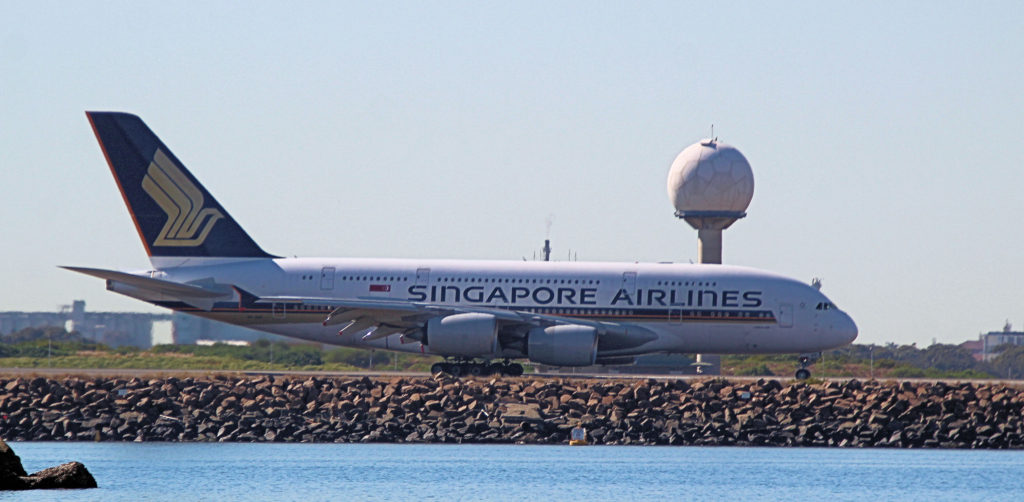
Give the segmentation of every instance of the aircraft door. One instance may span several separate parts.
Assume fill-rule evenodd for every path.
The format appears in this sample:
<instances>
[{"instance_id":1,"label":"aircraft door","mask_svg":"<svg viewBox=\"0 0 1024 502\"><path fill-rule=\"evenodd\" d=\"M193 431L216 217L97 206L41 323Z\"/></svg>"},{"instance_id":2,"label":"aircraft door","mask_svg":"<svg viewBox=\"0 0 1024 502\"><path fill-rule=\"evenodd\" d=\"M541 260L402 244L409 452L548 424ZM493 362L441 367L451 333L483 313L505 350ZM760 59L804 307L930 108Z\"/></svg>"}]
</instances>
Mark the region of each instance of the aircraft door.
<instances>
[{"instance_id":1,"label":"aircraft door","mask_svg":"<svg viewBox=\"0 0 1024 502\"><path fill-rule=\"evenodd\" d=\"M334 286L335 271L335 267L323 267L321 273L321 290L333 290Z\"/></svg>"},{"instance_id":2,"label":"aircraft door","mask_svg":"<svg viewBox=\"0 0 1024 502\"><path fill-rule=\"evenodd\" d=\"M778 322L780 327L787 328L791 328L793 325L793 305L791 304L784 303L779 305L779 317Z\"/></svg>"},{"instance_id":3,"label":"aircraft door","mask_svg":"<svg viewBox=\"0 0 1024 502\"><path fill-rule=\"evenodd\" d=\"M418 268L416 272L416 285L429 285L430 268Z\"/></svg>"}]
</instances>

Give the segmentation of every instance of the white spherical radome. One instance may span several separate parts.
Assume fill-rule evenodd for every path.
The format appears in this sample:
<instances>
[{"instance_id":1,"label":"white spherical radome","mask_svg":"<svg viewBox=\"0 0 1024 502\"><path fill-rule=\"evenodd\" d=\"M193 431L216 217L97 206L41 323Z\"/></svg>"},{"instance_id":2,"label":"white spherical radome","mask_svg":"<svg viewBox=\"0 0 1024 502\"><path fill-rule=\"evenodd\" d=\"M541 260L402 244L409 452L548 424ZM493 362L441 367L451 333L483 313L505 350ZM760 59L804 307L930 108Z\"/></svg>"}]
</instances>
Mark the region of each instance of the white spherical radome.
<instances>
[{"instance_id":1,"label":"white spherical radome","mask_svg":"<svg viewBox=\"0 0 1024 502\"><path fill-rule=\"evenodd\" d=\"M698 212L744 213L752 199L754 187L753 173L749 163L743 155L734 147L714 140L704 140L686 148L675 159L669 171L667 187L669 197L678 214Z\"/></svg>"}]
</instances>

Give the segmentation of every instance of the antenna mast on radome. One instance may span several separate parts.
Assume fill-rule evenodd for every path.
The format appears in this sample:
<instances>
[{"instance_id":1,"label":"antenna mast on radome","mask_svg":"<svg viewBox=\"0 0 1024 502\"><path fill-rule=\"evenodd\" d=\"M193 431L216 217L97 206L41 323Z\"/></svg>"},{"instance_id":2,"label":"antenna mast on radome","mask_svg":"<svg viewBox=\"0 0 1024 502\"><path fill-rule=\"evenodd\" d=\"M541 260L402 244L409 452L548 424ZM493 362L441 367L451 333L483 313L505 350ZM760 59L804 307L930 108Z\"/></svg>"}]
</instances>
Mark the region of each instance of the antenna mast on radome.
<instances>
[{"instance_id":1,"label":"antenna mast on radome","mask_svg":"<svg viewBox=\"0 0 1024 502\"><path fill-rule=\"evenodd\" d=\"M549 214L545 219L545 225L546 225L544 246L542 250L542 255L543 261L550 261L551 248L550 245L550 233L553 222L554 216L553 214Z\"/></svg>"}]
</instances>

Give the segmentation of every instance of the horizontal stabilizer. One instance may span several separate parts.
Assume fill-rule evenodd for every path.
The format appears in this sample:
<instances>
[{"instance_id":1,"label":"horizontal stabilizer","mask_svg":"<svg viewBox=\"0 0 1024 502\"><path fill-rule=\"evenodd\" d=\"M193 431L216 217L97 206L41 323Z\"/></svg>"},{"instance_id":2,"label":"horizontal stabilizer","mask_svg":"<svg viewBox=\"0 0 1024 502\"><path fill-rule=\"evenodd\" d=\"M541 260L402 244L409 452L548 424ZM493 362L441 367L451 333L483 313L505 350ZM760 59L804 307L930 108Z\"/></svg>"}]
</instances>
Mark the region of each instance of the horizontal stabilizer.
<instances>
[{"instance_id":1,"label":"horizontal stabilizer","mask_svg":"<svg viewBox=\"0 0 1024 502\"><path fill-rule=\"evenodd\" d=\"M220 297L229 296L230 293L221 292L175 282L150 278L112 270L78 267L62 266L62 268L107 280L114 281L130 285L144 290L175 297L199 299L210 299Z\"/></svg>"}]
</instances>

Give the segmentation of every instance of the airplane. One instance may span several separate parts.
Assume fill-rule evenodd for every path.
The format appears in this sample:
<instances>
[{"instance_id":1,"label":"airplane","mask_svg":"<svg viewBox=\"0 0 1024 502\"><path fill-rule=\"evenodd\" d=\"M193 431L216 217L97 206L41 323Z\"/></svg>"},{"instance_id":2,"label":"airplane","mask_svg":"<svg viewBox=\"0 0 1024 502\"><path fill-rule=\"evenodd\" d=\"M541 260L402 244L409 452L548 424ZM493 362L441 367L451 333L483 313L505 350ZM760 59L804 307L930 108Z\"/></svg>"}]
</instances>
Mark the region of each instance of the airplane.
<instances>
[{"instance_id":1,"label":"airplane","mask_svg":"<svg viewBox=\"0 0 1024 502\"><path fill-rule=\"evenodd\" d=\"M152 269L134 272L70 266L62 268L104 279L108 290L165 308L280 335L335 345L439 355L444 359L431 369L453 375L521 375L524 367L515 360L568 367L632 364L637 356L656 353L801 353L796 378L807 379L812 355L851 343L858 336L855 322L813 286L777 274L739 266L700 264L390 259L368 258L289 258L268 254L254 241L138 116L117 112L85 112L151 261Z\"/></svg>"}]
</instances>

